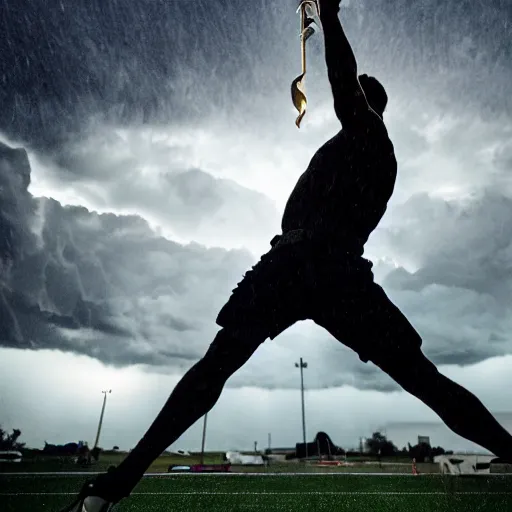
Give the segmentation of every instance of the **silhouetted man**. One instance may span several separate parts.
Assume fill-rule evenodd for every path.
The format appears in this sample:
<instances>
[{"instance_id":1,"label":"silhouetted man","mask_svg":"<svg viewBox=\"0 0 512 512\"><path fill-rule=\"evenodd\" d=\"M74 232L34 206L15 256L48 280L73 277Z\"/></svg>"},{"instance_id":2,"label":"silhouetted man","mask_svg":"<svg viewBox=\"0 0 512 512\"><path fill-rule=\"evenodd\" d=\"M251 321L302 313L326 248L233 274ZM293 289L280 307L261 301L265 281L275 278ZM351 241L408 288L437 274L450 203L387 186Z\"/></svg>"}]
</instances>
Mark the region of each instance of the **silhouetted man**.
<instances>
[{"instance_id":1,"label":"silhouetted man","mask_svg":"<svg viewBox=\"0 0 512 512\"><path fill-rule=\"evenodd\" d=\"M282 233L271 241L272 248L243 278L218 316L217 323L222 327L204 357L190 369L178 384L149 430L120 466L85 486L80 496L87 497L83 511L94 512L108 510L108 505L128 496L153 461L216 403L228 378L246 363L259 346L268 338L273 339L297 321L311 319L331 333L337 340L354 350L364 362L372 361L405 389L434 410L454 432L484 447L501 457L512 458L512 436L500 425L475 396L440 373L421 351L422 340L410 323L373 280L372 263L362 257L364 245L384 214L393 191L397 172L394 150L383 121L387 98L384 88L375 78L364 75L358 77L356 60L338 18L339 0L320 0L320 18L324 33L327 70L334 98L334 109L343 129L317 151L305 173L301 176L287 203L282 221Z\"/></svg>"}]
</instances>

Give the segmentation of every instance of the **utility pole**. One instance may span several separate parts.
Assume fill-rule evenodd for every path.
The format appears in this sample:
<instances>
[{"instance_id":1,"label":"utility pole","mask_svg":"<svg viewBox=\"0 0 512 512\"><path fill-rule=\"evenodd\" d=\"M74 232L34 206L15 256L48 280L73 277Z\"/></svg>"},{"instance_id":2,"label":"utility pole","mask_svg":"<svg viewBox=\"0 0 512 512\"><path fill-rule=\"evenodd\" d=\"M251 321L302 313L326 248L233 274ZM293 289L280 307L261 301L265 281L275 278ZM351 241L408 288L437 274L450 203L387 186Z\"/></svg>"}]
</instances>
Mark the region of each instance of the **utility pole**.
<instances>
[{"instance_id":1,"label":"utility pole","mask_svg":"<svg viewBox=\"0 0 512 512\"><path fill-rule=\"evenodd\" d=\"M204 465L204 460L205 444L206 436L207 418L208 414L207 412L204 416L203 431L202 438L201 457L201 465Z\"/></svg>"},{"instance_id":2,"label":"utility pole","mask_svg":"<svg viewBox=\"0 0 512 512\"><path fill-rule=\"evenodd\" d=\"M303 438L303 442L305 445L306 455L306 459L308 455L307 450L306 431L305 410L304 389L304 385L303 370L308 367L307 362L304 362L302 358L300 358L300 363L295 363L295 367L300 369L301 385L301 392L302 414L302 422Z\"/></svg>"},{"instance_id":3,"label":"utility pole","mask_svg":"<svg viewBox=\"0 0 512 512\"><path fill-rule=\"evenodd\" d=\"M105 408L106 406L107 394L111 394L112 390L108 390L108 391L105 390L101 392L105 395L104 396L101 412L96 438L93 448L93 449L97 447L98 445L101 430L104 416Z\"/></svg>"}]
</instances>

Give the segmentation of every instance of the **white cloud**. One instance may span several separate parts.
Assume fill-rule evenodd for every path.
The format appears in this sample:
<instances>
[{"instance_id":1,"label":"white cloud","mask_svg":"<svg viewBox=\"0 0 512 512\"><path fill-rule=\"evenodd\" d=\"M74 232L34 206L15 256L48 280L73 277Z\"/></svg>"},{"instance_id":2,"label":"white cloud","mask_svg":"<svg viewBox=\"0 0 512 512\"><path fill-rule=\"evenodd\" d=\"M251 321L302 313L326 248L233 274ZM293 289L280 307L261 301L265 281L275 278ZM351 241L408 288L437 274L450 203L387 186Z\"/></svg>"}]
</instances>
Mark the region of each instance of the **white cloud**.
<instances>
[{"instance_id":1,"label":"white cloud","mask_svg":"<svg viewBox=\"0 0 512 512\"><path fill-rule=\"evenodd\" d=\"M158 129L129 130L110 127L98 127L95 134L86 141L71 144L62 150L55 161L33 154L34 181L30 190L34 195L48 195L66 204L85 204L94 210L143 215L153 227L172 239L184 242L194 241L210 246L260 248L265 247L279 227L279 216L274 202L263 194L241 186L235 181L221 177L211 162L201 162L195 158L197 147L206 136L200 130L192 131L189 138L184 134L177 135L170 127L168 133ZM238 165L244 166L246 162L238 159ZM229 155L224 154L221 158L226 159Z\"/></svg>"}]
</instances>

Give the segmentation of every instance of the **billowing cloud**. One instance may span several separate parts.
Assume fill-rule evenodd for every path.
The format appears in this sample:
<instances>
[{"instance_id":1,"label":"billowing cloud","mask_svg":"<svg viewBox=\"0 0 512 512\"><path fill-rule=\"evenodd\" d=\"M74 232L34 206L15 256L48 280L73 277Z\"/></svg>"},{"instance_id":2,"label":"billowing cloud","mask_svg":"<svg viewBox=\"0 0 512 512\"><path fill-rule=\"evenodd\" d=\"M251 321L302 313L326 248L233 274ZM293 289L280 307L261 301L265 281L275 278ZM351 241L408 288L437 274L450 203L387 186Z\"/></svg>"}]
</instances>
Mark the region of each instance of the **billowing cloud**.
<instances>
[{"instance_id":1,"label":"billowing cloud","mask_svg":"<svg viewBox=\"0 0 512 512\"><path fill-rule=\"evenodd\" d=\"M2 346L22 349L52 349L86 355L115 366L144 365L152 371L179 374L201 357L216 332L215 317L234 286L254 261L253 256L242 250L208 249L195 243L184 245L173 242L155 233L141 217L97 213L78 206L63 206L53 199L32 197L27 191L29 173L26 180L11 180L18 185L10 190L10 202L16 210L18 202L30 204L32 209L15 224L26 235L2 280ZM299 350L314 363L309 382L311 387L322 387L344 383L367 387L389 388L389 382L377 375L373 381L367 379L368 368L360 365L357 357L329 338L311 323L297 325L274 342L268 342L257 351L252 362L230 380L230 386L258 386L272 389L297 387L293 374L282 371L293 362L294 353ZM22 150L14 153L6 147L2 162L12 179L20 170L30 170L27 154ZM323 359L337 360L346 371L326 374L323 369ZM11 155L22 155L16 161Z\"/></svg>"},{"instance_id":2,"label":"billowing cloud","mask_svg":"<svg viewBox=\"0 0 512 512\"><path fill-rule=\"evenodd\" d=\"M94 213L83 207L66 206L47 198L33 198L27 191L31 169L25 151L14 152L5 146L2 155L2 183L9 183L1 225L9 227L9 219L17 215L16 229L9 260L2 282L2 345L20 348L55 348L89 356L114 365L144 364L158 371L182 372L203 354L216 330L215 316L236 283L254 260L248 252L175 243L155 233L141 217ZM383 227L378 234L381 249L390 259L404 264L393 270L385 265L383 285L393 300L402 308L424 338L426 353L438 364L469 364L512 352L512 345L506 334L510 329L510 307L506 299L511 289L510 256L512 233L503 220L512 215L512 201L494 190L461 203L419 194L393 209L394 227ZM294 376L279 370L290 364L291 353L299 351L312 363L308 374L311 387L352 385L364 389L396 390L395 384L372 365L362 365L356 356L310 322L297 325L273 342L266 343L255 355L254 365L245 368L229 382L236 386L251 385L271 388L296 387ZM209 197L184 182L176 186L192 194L191 205ZM184 213L192 224L198 221L184 205L173 213ZM196 170L198 180L213 181Z\"/></svg>"},{"instance_id":3,"label":"billowing cloud","mask_svg":"<svg viewBox=\"0 0 512 512\"><path fill-rule=\"evenodd\" d=\"M439 364L467 364L512 352L512 340L509 335L512 326L510 297L512 290L512 230L506 221L512 214L512 199L495 190L487 190L478 196L461 201L447 201L424 194L411 197L406 203L394 210L394 227L380 233L380 241L387 244L386 253L397 261L402 260L408 269L401 266L387 274L383 285L411 319L425 339L427 353Z\"/></svg>"},{"instance_id":4,"label":"billowing cloud","mask_svg":"<svg viewBox=\"0 0 512 512\"><path fill-rule=\"evenodd\" d=\"M31 197L27 190L30 169L26 153L2 147L0 166L3 193L1 227L6 234L2 251L4 266L1 290L2 345L23 348L56 348L89 355L113 364L141 363L171 366L199 358L215 330L214 322L217 311L252 259L247 252L211 249L195 244L184 246L170 241L154 233L141 217L93 213L82 207L64 207L54 200Z\"/></svg>"},{"instance_id":5,"label":"billowing cloud","mask_svg":"<svg viewBox=\"0 0 512 512\"><path fill-rule=\"evenodd\" d=\"M150 2L71 2L48 11L21 0L4 8L7 52L1 63L0 130L29 149L33 182L27 187L30 170L24 151L2 157L1 219L3 268L0 316L4 346L65 349L117 365L139 363L180 372L200 356L215 333L214 317L231 290L277 230L279 209L316 148L337 130L323 60L321 38L312 39L308 91L310 110L302 132L295 130L288 86L300 67L295 2L242 1ZM438 363L464 364L510 353L508 311L510 231L502 226L510 211L510 98L506 91L511 78L509 38L501 37L511 17L504 0L463 8L431 0L415 7L386 2L375 6L366 0L343 5L343 20L363 70L377 74L389 90L390 104L386 118L397 152L400 168L396 192L380 229L372 237L366 253L376 261L376 276L424 337L426 353ZM257 351L253 363L230 381L233 385L295 387L298 381L283 371L298 351L312 362L308 377L314 387L351 385L373 389L394 390L394 383L307 322L297 326ZM244 246L254 253L224 249Z\"/></svg>"},{"instance_id":6,"label":"billowing cloud","mask_svg":"<svg viewBox=\"0 0 512 512\"><path fill-rule=\"evenodd\" d=\"M27 190L30 180L30 167L26 152L22 149L13 149L0 142L0 259L2 275L8 270L11 262L19 256L19 252L29 241L30 235L27 228L35 206Z\"/></svg>"},{"instance_id":7,"label":"billowing cloud","mask_svg":"<svg viewBox=\"0 0 512 512\"><path fill-rule=\"evenodd\" d=\"M193 147L200 135L194 140L180 130L158 131L151 129L130 131L112 127L98 128L96 134L87 139L68 144L53 158L43 157L41 177L45 183L45 193L58 195L57 189L64 184L72 188L75 194L95 208L122 213L135 212L163 229L166 235L188 241L193 240L209 246L234 247L250 247L257 243L267 247L272 232L279 228L279 215L275 203L264 194L240 185L232 179L222 177L206 163L208 172L192 165L202 163L194 159Z\"/></svg>"}]
</instances>

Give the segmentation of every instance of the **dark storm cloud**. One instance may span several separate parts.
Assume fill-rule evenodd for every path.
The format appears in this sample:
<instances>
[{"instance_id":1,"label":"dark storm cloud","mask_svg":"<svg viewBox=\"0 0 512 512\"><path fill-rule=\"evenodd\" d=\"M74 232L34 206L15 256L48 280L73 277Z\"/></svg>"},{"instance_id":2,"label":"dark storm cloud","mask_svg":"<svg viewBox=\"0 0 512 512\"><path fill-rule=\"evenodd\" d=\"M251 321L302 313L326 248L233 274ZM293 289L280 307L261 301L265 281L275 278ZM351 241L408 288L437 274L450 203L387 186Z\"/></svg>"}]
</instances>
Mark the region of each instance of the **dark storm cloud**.
<instances>
[{"instance_id":1,"label":"dark storm cloud","mask_svg":"<svg viewBox=\"0 0 512 512\"><path fill-rule=\"evenodd\" d=\"M85 0L34 2L27 0L2 0L0 24L2 28L0 75L3 83L0 99L0 131L45 145L83 127L89 115L99 114L117 122L143 122L171 116L175 121L184 116L203 115L211 108L217 109L227 107L221 104L227 94L233 96L237 91L231 86L234 76L243 72L246 84L253 78L244 63L247 49L259 40L257 33L269 19L261 19L263 0L248 3L244 0L182 1L144 0L114 0L107 3L99 0ZM259 53L269 48L269 43L259 41Z\"/></svg>"},{"instance_id":2,"label":"dark storm cloud","mask_svg":"<svg viewBox=\"0 0 512 512\"><path fill-rule=\"evenodd\" d=\"M128 162L109 159L114 145L107 139L101 159L99 141L111 127L129 123L168 124L192 123L203 117L208 130L217 131L207 120L225 114L256 134L261 129L250 116L256 106L276 110L276 90L289 102L289 84L298 68L296 1L245 0L105 2L99 0L37 3L24 0L1 0L0 131L39 146L60 169L52 187L72 185L85 197L80 180L98 187L108 209L123 206L139 212L172 216L172 228L206 237L198 228L204 223L217 243L223 226L220 203L227 204L232 233L240 241L267 227L260 222L269 201L227 180L219 180L189 163L156 176L157 189L147 186L156 173L129 173L146 164L145 157ZM136 216L97 215L82 208L64 208L56 201L33 198L26 190L28 163L23 150L4 159L1 174L2 291L0 295L0 328L4 346L51 347L85 354L113 364L144 363L180 367L201 356L215 329L214 316L251 260L247 254L185 246L158 237ZM393 217L407 221L388 232L387 256L399 253L414 262L417 272L402 270L390 275L384 286L424 337L426 353L436 361L463 364L510 352L510 312L504 298L509 294L507 231L498 229L510 215L507 199L495 194L462 211L457 204L417 197ZM360 0L342 8L342 17L364 70L376 74L404 94L403 101L416 96L416 117L424 110L420 102L435 99L441 110L468 109L470 115L511 113L510 38L505 36L511 15L508 2L451 3L429 0L420 3ZM345 349L337 360L327 347L319 356L327 361L316 381L317 386L349 384L376 389L392 389L371 366L362 366L355 356L344 364ZM476 180L481 169L471 166L475 154L461 151L475 143L465 125L453 130L461 137L442 137L450 152L456 144L466 181ZM241 374L237 383L282 387L280 375L273 380L260 368L252 375ZM412 129L403 143L412 156L428 148L431 142ZM312 40L311 74L324 73L320 37ZM496 170L509 171L512 152L506 144L495 156ZM436 161L429 172L416 172L417 178L432 184ZM93 128L105 122L106 129L87 147ZM273 371L278 358L272 350L266 369ZM273 145L279 131L274 123L270 132ZM282 359L289 360L289 351L281 352ZM254 103L250 112L240 108ZM504 261L495 260L494 250ZM168 153L160 161L169 163Z\"/></svg>"},{"instance_id":3,"label":"dark storm cloud","mask_svg":"<svg viewBox=\"0 0 512 512\"><path fill-rule=\"evenodd\" d=\"M384 287L422 335L426 353L438 364L468 365L493 357L512 353L511 323L512 309L510 298L512 294L512 227L508 221L512 216L512 199L502 195L501 191L491 188L463 201L447 201L424 194L413 196L403 205L395 208L393 215L396 221L392 228L383 229L380 234L387 239L388 254L405 255L416 270L396 269L389 273L382 283Z\"/></svg>"},{"instance_id":4,"label":"dark storm cloud","mask_svg":"<svg viewBox=\"0 0 512 512\"><path fill-rule=\"evenodd\" d=\"M407 220L407 230L397 226L388 234L390 243L397 252L406 250L414 259L419 268L414 274L399 269L387 278L387 283L400 284L400 288L420 290L434 284L465 289L479 293L490 293L506 302L512 275L512 225L508 221L512 216L512 199L504 196L497 190L487 190L477 196L465 201L448 201L432 198L425 194L414 196L395 210L394 215ZM414 252L410 249L414 246Z\"/></svg>"},{"instance_id":5,"label":"dark storm cloud","mask_svg":"<svg viewBox=\"0 0 512 512\"><path fill-rule=\"evenodd\" d=\"M13 149L0 142L0 262L2 271L9 267L10 262L18 256L21 249L30 237L26 230L27 221L33 213L34 204L27 190L30 180L30 167L26 152L22 149Z\"/></svg>"},{"instance_id":6,"label":"dark storm cloud","mask_svg":"<svg viewBox=\"0 0 512 512\"><path fill-rule=\"evenodd\" d=\"M297 20L295 13L296 1L271 2L267 0L138 0L84 0L35 2L28 0L2 0L0 12L0 81L0 131L42 147L61 142L85 127L90 116L100 116L117 123L191 120L218 112L230 113L240 99L256 91L281 89L287 94L291 71L295 68ZM507 92L512 76L510 63L512 42L508 32L512 18L509 0L449 2L429 0L418 3L390 0L378 3L360 0L342 7L342 16L359 57L370 70L420 94L436 92L439 103L450 109L470 104L494 113L511 109L511 97ZM320 65L321 59L315 57L314 66Z\"/></svg>"},{"instance_id":7,"label":"dark storm cloud","mask_svg":"<svg viewBox=\"0 0 512 512\"><path fill-rule=\"evenodd\" d=\"M2 234L2 271L0 283L0 346L20 348L53 348L88 355L112 365L142 364L175 366L200 357L214 329L215 313L234 284L233 277L240 277L250 261L248 254L240 251L208 250L198 245L183 246L156 235L139 216L98 215L82 207L64 207L55 200L33 198L27 190L30 179L30 167L26 153L22 150L14 151L2 145L0 149L0 226Z\"/></svg>"},{"instance_id":8,"label":"dark storm cloud","mask_svg":"<svg viewBox=\"0 0 512 512\"><path fill-rule=\"evenodd\" d=\"M3 147L0 163L2 190L0 226L7 226L9 248L0 283L0 339L3 346L29 349L52 348L87 355L112 365L147 364L157 371L182 371L202 355L216 330L215 315L250 264L252 258L242 251L210 250L195 244L184 246L157 236L139 216L99 215L82 207L64 207L55 200L34 198L27 191L30 167L25 152ZM437 363L465 365L512 352L510 310L512 233L505 220L512 216L512 201L491 190L463 204L419 195L393 211L397 224L382 230L381 237L388 245L387 254L406 254L419 270L396 269L383 283L391 298L399 305L423 337L426 354ZM311 364L309 386L319 388L344 385L387 391L396 389L395 384L372 365L362 365L356 356L319 329L308 332L295 327L276 343L267 343L255 356L254 363L234 377L232 386L261 385L267 388L296 387L296 381L279 373L290 364L290 354L300 351Z\"/></svg>"}]
</instances>

